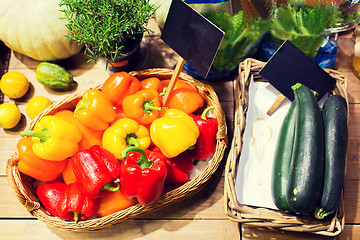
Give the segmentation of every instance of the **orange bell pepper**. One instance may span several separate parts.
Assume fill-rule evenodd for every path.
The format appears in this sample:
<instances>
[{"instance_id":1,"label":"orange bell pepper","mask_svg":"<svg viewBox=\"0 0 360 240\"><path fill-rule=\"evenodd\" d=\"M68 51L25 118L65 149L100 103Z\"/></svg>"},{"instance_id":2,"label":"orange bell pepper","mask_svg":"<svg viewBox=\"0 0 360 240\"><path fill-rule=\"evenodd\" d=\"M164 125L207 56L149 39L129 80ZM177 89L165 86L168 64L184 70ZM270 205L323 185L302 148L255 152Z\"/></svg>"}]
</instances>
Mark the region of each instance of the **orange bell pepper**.
<instances>
[{"instance_id":1,"label":"orange bell pepper","mask_svg":"<svg viewBox=\"0 0 360 240\"><path fill-rule=\"evenodd\" d=\"M198 92L193 90L194 89L186 88L178 88L174 90L173 90L170 94L167 101L166 106L167 107L171 109L177 109L182 111L188 114L190 114L196 111L196 110L204 105L204 101L202 97Z\"/></svg>"},{"instance_id":2,"label":"orange bell pepper","mask_svg":"<svg viewBox=\"0 0 360 240\"><path fill-rule=\"evenodd\" d=\"M168 109L170 108L166 107L163 106L161 111L159 111L158 119L159 118L160 118L164 116L167 110L170 110ZM148 130L150 127L151 126L148 126Z\"/></svg>"},{"instance_id":3,"label":"orange bell pepper","mask_svg":"<svg viewBox=\"0 0 360 240\"><path fill-rule=\"evenodd\" d=\"M108 216L109 215L116 212L127 208L137 203L137 201L136 197L130 198L130 199L126 197L119 191L114 192L108 191L102 191L99 198L99 207L96 214L100 217Z\"/></svg>"},{"instance_id":4,"label":"orange bell pepper","mask_svg":"<svg viewBox=\"0 0 360 240\"><path fill-rule=\"evenodd\" d=\"M66 166L63 172L62 173L63 179L64 181L67 185L71 183L76 182L76 177L73 171L73 166L72 157L68 159L67 162Z\"/></svg>"},{"instance_id":5,"label":"orange bell pepper","mask_svg":"<svg viewBox=\"0 0 360 240\"><path fill-rule=\"evenodd\" d=\"M199 108L203 106L204 104L203 98L201 96L197 91L195 87L194 87L188 83L180 80L178 80L175 84L173 90L169 96L167 102L166 107L171 108L178 109L183 111L189 114L194 112ZM161 82L163 87L166 88L168 87L170 80L162 80ZM160 97L160 101L162 102L162 97Z\"/></svg>"},{"instance_id":6,"label":"orange bell pepper","mask_svg":"<svg viewBox=\"0 0 360 240\"><path fill-rule=\"evenodd\" d=\"M142 79L144 80L140 81L141 87L141 89L146 89L151 88L156 89L159 94L163 92L164 87L163 87L162 83L159 78L155 77L149 77L151 78Z\"/></svg>"},{"instance_id":7,"label":"orange bell pepper","mask_svg":"<svg viewBox=\"0 0 360 240\"><path fill-rule=\"evenodd\" d=\"M90 128L97 130L104 130L108 127L110 122L111 122L115 119L116 113L111 102L105 93L100 91L96 89L90 89L83 94L82 99L78 102L74 113L77 119L81 121L85 125Z\"/></svg>"},{"instance_id":8,"label":"orange bell pepper","mask_svg":"<svg viewBox=\"0 0 360 240\"><path fill-rule=\"evenodd\" d=\"M152 123L158 116L160 111L162 110L160 101L158 95L157 90L150 88L148 89L141 90L134 94L128 96L124 98L123 103L123 107L124 115L129 118L133 119L142 125L146 125Z\"/></svg>"},{"instance_id":9,"label":"orange bell pepper","mask_svg":"<svg viewBox=\"0 0 360 240\"><path fill-rule=\"evenodd\" d=\"M196 91L195 87L194 87L186 82L185 82L181 80L177 80L173 89L174 90L180 88L188 88L193 90ZM162 80L161 82L163 87L168 87L169 83L170 83L170 79L168 80Z\"/></svg>"},{"instance_id":10,"label":"orange bell pepper","mask_svg":"<svg viewBox=\"0 0 360 240\"><path fill-rule=\"evenodd\" d=\"M50 161L42 159L35 155L32 149L33 141L30 137L25 137L21 138L17 144L17 149L19 154L20 160L18 166L19 171L31 177L44 182L49 182L55 180L62 171L64 170L68 160L60 161Z\"/></svg>"},{"instance_id":11,"label":"orange bell pepper","mask_svg":"<svg viewBox=\"0 0 360 240\"><path fill-rule=\"evenodd\" d=\"M122 106L116 105L114 105L113 108L115 110L116 114L115 118L111 124L112 124L118 120L124 117L125 117L124 114Z\"/></svg>"},{"instance_id":12,"label":"orange bell pepper","mask_svg":"<svg viewBox=\"0 0 360 240\"><path fill-rule=\"evenodd\" d=\"M95 130L84 125L79 119L75 117L73 112L69 110L61 110L53 115L58 116L67 120L76 126L80 130L82 134L82 138L79 143L79 150L87 149L94 145L101 145L103 132L102 130Z\"/></svg>"},{"instance_id":13,"label":"orange bell pepper","mask_svg":"<svg viewBox=\"0 0 360 240\"><path fill-rule=\"evenodd\" d=\"M140 82L137 78L132 76L126 72L117 72L113 74L112 74L105 82L102 87L102 92L104 92L109 98L112 103L119 105L121 105L124 98L128 95L134 94L135 93L139 90L141 86Z\"/></svg>"}]
</instances>

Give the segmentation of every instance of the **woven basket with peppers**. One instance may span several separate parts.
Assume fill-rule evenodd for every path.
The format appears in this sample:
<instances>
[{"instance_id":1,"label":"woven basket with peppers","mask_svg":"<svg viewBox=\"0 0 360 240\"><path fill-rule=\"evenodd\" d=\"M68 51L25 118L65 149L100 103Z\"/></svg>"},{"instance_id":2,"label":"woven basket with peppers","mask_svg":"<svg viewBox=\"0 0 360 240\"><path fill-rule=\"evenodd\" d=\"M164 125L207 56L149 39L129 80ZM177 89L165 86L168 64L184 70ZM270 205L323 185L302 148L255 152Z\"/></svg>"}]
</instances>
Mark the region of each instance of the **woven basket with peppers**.
<instances>
[{"instance_id":1,"label":"woven basket with peppers","mask_svg":"<svg viewBox=\"0 0 360 240\"><path fill-rule=\"evenodd\" d=\"M145 71L113 73L102 85L59 101L38 115L21 134L16 153L8 160L7 167L8 180L18 199L31 214L53 227L64 230L75 231L89 231L100 230L161 208L191 196L201 189L217 169L223 157L227 142L225 117L216 94L212 88L182 73L169 97L166 105L162 106L163 93L174 71L166 69L150 69ZM190 174L194 167L194 161L207 161L207 167L199 174L191 179Z\"/></svg>"}]
</instances>

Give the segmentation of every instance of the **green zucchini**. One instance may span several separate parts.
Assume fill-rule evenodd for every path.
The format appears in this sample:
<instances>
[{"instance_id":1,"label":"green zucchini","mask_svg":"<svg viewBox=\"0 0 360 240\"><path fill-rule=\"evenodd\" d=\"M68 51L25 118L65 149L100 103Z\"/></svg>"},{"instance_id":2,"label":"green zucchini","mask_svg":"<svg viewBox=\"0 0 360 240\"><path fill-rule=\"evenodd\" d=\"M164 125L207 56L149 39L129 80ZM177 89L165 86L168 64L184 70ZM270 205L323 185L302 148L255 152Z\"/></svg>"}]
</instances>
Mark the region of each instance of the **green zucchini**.
<instances>
[{"instance_id":1,"label":"green zucchini","mask_svg":"<svg viewBox=\"0 0 360 240\"><path fill-rule=\"evenodd\" d=\"M287 212L291 211L286 202L286 192L289 173L292 157L293 149L295 134L296 112L296 101L293 101L284 119L280 129L275 152L272 176L272 196L274 203L278 209Z\"/></svg>"},{"instance_id":2,"label":"green zucchini","mask_svg":"<svg viewBox=\"0 0 360 240\"><path fill-rule=\"evenodd\" d=\"M288 206L293 212L306 215L310 215L315 208L320 198L323 178L324 152L324 131L321 111L313 92L307 87L301 84L295 84L293 87L297 109L296 118L295 139L293 152L293 156L290 168L287 190L286 196Z\"/></svg>"},{"instance_id":3,"label":"green zucchini","mask_svg":"<svg viewBox=\"0 0 360 240\"><path fill-rule=\"evenodd\" d=\"M47 87L54 89L68 89L72 88L75 83L73 80L73 76L62 67L54 63L47 62L43 62L38 65L38 66L36 70L36 78L38 82Z\"/></svg>"},{"instance_id":4,"label":"green zucchini","mask_svg":"<svg viewBox=\"0 0 360 240\"><path fill-rule=\"evenodd\" d=\"M321 199L315 211L315 218L322 219L328 215L332 215L336 210L340 201L342 193L344 180L348 134L347 121L347 104L345 99L340 95L331 95L324 103L322 110L324 126L325 153L324 158L324 184Z\"/></svg>"}]
</instances>

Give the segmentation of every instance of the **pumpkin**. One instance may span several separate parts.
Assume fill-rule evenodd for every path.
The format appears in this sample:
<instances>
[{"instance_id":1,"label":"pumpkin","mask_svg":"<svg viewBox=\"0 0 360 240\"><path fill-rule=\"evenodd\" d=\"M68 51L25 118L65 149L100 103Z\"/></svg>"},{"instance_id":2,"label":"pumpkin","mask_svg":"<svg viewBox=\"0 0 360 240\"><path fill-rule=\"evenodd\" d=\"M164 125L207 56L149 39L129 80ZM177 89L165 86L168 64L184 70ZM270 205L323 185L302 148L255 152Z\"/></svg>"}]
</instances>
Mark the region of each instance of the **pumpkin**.
<instances>
[{"instance_id":1,"label":"pumpkin","mask_svg":"<svg viewBox=\"0 0 360 240\"><path fill-rule=\"evenodd\" d=\"M67 20L61 19L63 16L59 6L60 0L0 0L0 40L4 42L6 46L15 51L22 54L37 60L44 61L51 61L68 58L76 54L81 50L82 46L75 42L70 40L65 36L70 34L65 25Z\"/></svg>"}]
</instances>

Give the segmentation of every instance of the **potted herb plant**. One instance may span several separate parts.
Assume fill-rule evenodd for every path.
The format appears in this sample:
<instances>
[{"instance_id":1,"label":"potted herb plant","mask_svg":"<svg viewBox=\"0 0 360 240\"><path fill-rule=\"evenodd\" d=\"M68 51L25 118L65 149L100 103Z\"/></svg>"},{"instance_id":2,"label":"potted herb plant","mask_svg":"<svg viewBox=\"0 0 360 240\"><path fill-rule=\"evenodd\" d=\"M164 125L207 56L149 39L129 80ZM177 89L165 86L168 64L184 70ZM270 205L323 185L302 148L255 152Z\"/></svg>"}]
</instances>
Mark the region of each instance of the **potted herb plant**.
<instances>
[{"instance_id":1,"label":"potted herb plant","mask_svg":"<svg viewBox=\"0 0 360 240\"><path fill-rule=\"evenodd\" d=\"M70 32L68 38L86 46L85 54L89 59L89 63L95 63L102 58L106 60L107 66L114 71L119 71L128 70L135 65L139 57L140 51L140 45L144 32L152 32L147 27L148 20L153 17L155 10L155 5L149 4L149 0L61 0L60 5L64 8L60 11L64 12L64 17L68 22L66 26Z\"/></svg>"}]
</instances>

